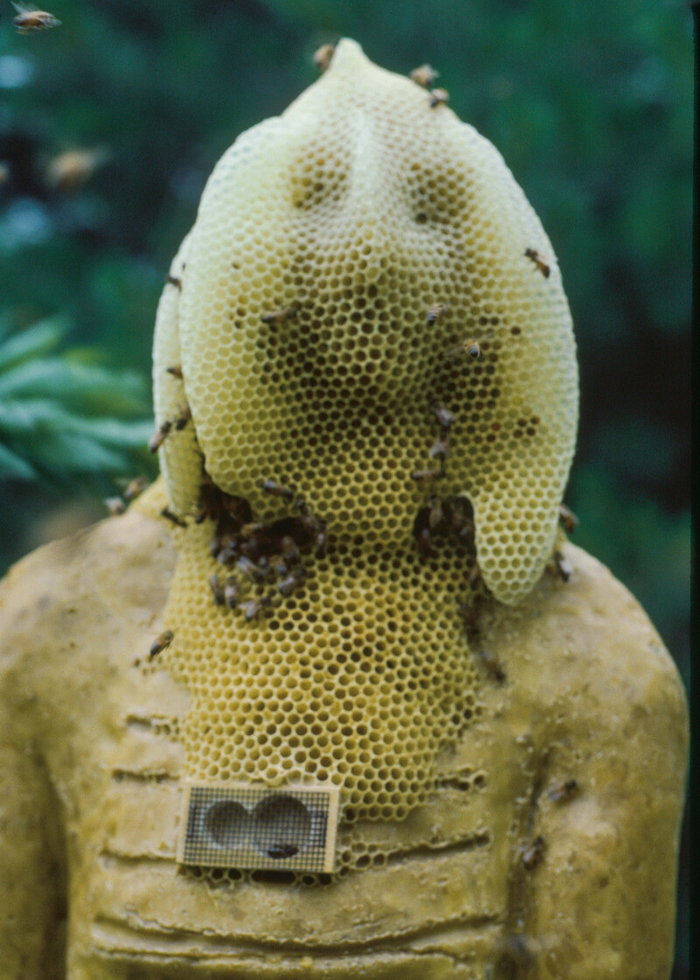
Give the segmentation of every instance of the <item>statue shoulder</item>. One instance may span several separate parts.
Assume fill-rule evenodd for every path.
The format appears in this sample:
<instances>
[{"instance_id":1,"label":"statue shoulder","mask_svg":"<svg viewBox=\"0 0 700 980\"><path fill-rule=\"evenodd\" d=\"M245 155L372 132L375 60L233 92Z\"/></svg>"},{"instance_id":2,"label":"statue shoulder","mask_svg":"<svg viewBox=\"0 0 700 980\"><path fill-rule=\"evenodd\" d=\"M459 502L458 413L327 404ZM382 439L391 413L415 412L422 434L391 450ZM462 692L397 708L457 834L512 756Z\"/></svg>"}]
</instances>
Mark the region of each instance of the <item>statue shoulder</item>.
<instances>
[{"instance_id":1,"label":"statue shoulder","mask_svg":"<svg viewBox=\"0 0 700 980\"><path fill-rule=\"evenodd\" d=\"M67 657L79 658L92 629L100 634L107 624L159 615L166 600L175 557L167 524L146 500L137 506L133 504L124 515L108 518L68 538L50 543L29 554L10 569L0 585L0 684L4 700L14 691L30 686L34 673L60 675Z\"/></svg>"}]
</instances>

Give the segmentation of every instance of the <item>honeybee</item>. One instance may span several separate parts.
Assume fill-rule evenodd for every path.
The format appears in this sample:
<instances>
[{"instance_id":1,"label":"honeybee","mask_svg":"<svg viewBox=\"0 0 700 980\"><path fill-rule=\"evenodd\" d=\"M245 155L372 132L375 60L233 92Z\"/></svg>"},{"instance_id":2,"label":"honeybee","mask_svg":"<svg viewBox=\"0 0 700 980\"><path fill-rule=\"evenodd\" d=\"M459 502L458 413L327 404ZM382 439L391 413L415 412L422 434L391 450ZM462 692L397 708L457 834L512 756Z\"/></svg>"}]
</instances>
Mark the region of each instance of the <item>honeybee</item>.
<instances>
[{"instance_id":1,"label":"honeybee","mask_svg":"<svg viewBox=\"0 0 700 980\"><path fill-rule=\"evenodd\" d=\"M559 576L565 583L569 581L573 572L573 567L560 551L555 551L553 557L556 569Z\"/></svg>"},{"instance_id":2,"label":"honeybee","mask_svg":"<svg viewBox=\"0 0 700 980\"><path fill-rule=\"evenodd\" d=\"M272 496L281 497L288 502L294 501L294 492L290 489L277 483L271 479L265 479L261 485L261 488Z\"/></svg>"},{"instance_id":3,"label":"honeybee","mask_svg":"<svg viewBox=\"0 0 700 980\"><path fill-rule=\"evenodd\" d=\"M35 9L20 3L12 2L17 14L14 18L13 23L17 28L20 33L29 33L50 28L56 27L61 25L61 21L57 19L54 15L48 12Z\"/></svg>"},{"instance_id":4,"label":"honeybee","mask_svg":"<svg viewBox=\"0 0 700 980\"><path fill-rule=\"evenodd\" d=\"M297 310L293 308L281 308L261 316L261 320L266 324L279 323L283 323L290 319L297 317Z\"/></svg>"},{"instance_id":5,"label":"honeybee","mask_svg":"<svg viewBox=\"0 0 700 980\"><path fill-rule=\"evenodd\" d=\"M224 599L229 608L236 608L240 596L238 584L233 576L227 578L224 589Z\"/></svg>"},{"instance_id":6,"label":"honeybee","mask_svg":"<svg viewBox=\"0 0 700 980\"><path fill-rule=\"evenodd\" d=\"M441 478L445 476L443 469L427 469L425 470L416 471L411 474L411 478L417 482L426 482Z\"/></svg>"},{"instance_id":7,"label":"honeybee","mask_svg":"<svg viewBox=\"0 0 700 980\"><path fill-rule=\"evenodd\" d=\"M10 165L5 161L0 161L0 186L8 182L10 178L11 172Z\"/></svg>"},{"instance_id":8,"label":"honeybee","mask_svg":"<svg viewBox=\"0 0 700 980\"><path fill-rule=\"evenodd\" d=\"M45 177L47 186L62 192L71 192L76 190L90 179L94 173L109 157L109 152L104 149L83 150L73 149L59 154L50 161L46 170Z\"/></svg>"},{"instance_id":9,"label":"honeybee","mask_svg":"<svg viewBox=\"0 0 700 980\"><path fill-rule=\"evenodd\" d=\"M224 590L220 582L218 574L212 574L209 579L209 583L215 604L221 606L225 605L225 599Z\"/></svg>"},{"instance_id":10,"label":"honeybee","mask_svg":"<svg viewBox=\"0 0 700 980\"><path fill-rule=\"evenodd\" d=\"M189 404L186 404L180 412L174 422L176 431L180 431L185 428L185 427L192 417L191 410Z\"/></svg>"},{"instance_id":11,"label":"honeybee","mask_svg":"<svg viewBox=\"0 0 700 980\"><path fill-rule=\"evenodd\" d=\"M165 518L178 526L183 528L187 527L186 522L167 507L163 507L160 512L161 516Z\"/></svg>"},{"instance_id":12,"label":"honeybee","mask_svg":"<svg viewBox=\"0 0 700 980\"><path fill-rule=\"evenodd\" d=\"M178 277L176 277L169 273L166 278L167 284L172 285L178 289L182 289L182 280Z\"/></svg>"},{"instance_id":13,"label":"honeybee","mask_svg":"<svg viewBox=\"0 0 700 980\"><path fill-rule=\"evenodd\" d=\"M551 802L555 803L568 801L578 792L579 786L578 781L574 778L554 784L549 790L548 795Z\"/></svg>"},{"instance_id":14,"label":"honeybee","mask_svg":"<svg viewBox=\"0 0 700 980\"><path fill-rule=\"evenodd\" d=\"M436 439L433 445L429 451L429 455L432 459L436 457L443 461L448 457L449 430L443 429Z\"/></svg>"},{"instance_id":15,"label":"honeybee","mask_svg":"<svg viewBox=\"0 0 700 980\"><path fill-rule=\"evenodd\" d=\"M252 599L245 603L243 607L245 619L246 622L249 622L256 618L263 608L270 603L271 599L265 596L261 596Z\"/></svg>"},{"instance_id":16,"label":"honeybee","mask_svg":"<svg viewBox=\"0 0 700 980\"><path fill-rule=\"evenodd\" d=\"M428 325L434 325L447 310L449 308L447 304L443 303L437 303L430 308L427 314L426 319Z\"/></svg>"},{"instance_id":17,"label":"honeybee","mask_svg":"<svg viewBox=\"0 0 700 980\"><path fill-rule=\"evenodd\" d=\"M479 564L475 562L469 573L468 578L468 582L471 587L475 587L481 579L481 572Z\"/></svg>"},{"instance_id":18,"label":"honeybee","mask_svg":"<svg viewBox=\"0 0 700 980\"><path fill-rule=\"evenodd\" d=\"M418 549L419 555L422 560L427 560L432 554L432 541L430 527L430 507L424 507L419 510L414 521L413 532Z\"/></svg>"},{"instance_id":19,"label":"honeybee","mask_svg":"<svg viewBox=\"0 0 700 980\"><path fill-rule=\"evenodd\" d=\"M296 568L287 576L278 583L278 588L281 594L286 597L290 596L298 586L302 584L306 577L306 573L304 567L300 565Z\"/></svg>"},{"instance_id":20,"label":"honeybee","mask_svg":"<svg viewBox=\"0 0 700 980\"><path fill-rule=\"evenodd\" d=\"M454 422L456 418L455 414L437 403L433 403L431 407L438 420L439 423L443 429L449 429Z\"/></svg>"},{"instance_id":21,"label":"honeybee","mask_svg":"<svg viewBox=\"0 0 700 980\"><path fill-rule=\"evenodd\" d=\"M455 357L463 355L467 355L472 360L478 360L481 356L482 351L479 342L474 339L468 339L461 344L446 351L444 356L451 357Z\"/></svg>"},{"instance_id":22,"label":"honeybee","mask_svg":"<svg viewBox=\"0 0 700 980\"><path fill-rule=\"evenodd\" d=\"M126 505L124 500L118 496L105 498L104 503L107 508L109 516L117 516L123 514L126 510Z\"/></svg>"},{"instance_id":23,"label":"honeybee","mask_svg":"<svg viewBox=\"0 0 700 980\"><path fill-rule=\"evenodd\" d=\"M329 67L335 52L335 45L329 43L323 45L316 50L313 56L313 63L321 72L325 72Z\"/></svg>"},{"instance_id":24,"label":"honeybee","mask_svg":"<svg viewBox=\"0 0 700 980\"><path fill-rule=\"evenodd\" d=\"M551 268L554 264L555 260L543 254L532 248L526 248L524 255L531 260L540 272L545 278L549 277L551 272Z\"/></svg>"},{"instance_id":25,"label":"honeybee","mask_svg":"<svg viewBox=\"0 0 700 980\"><path fill-rule=\"evenodd\" d=\"M437 495L433 494L429 499L428 504L429 511L428 516L428 527L431 532L436 532L441 529L444 523L444 510L443 503Z\"/></svg>"},{"instance_id":26,"label":"honeybee","mask_svg":"<svg viewBox=\"0 0 700 980\"><path fill-rule=\"evenodd\" d=\"M446 104L449 100L449 93L443 88L432 89L430 93L429 106L433 108L441 104Z\"/></svg>"},{"instance_id":27,"label":"honeybee","mask_svg":"<svg viewBox=\"0 0 700 980\"><path fill-rule=\"evenodd\" d=\"M295 856L299 851L299 846L289 843L279 843L274 845L267 850L267 853L270 858L277 859L289 858Z\"/></svg>"},{"instance_id":28,"label":"honeybee","mask_svg":"<svg viewBox=\"0 0 700 980\"><path fill-rule=\"evenodd\" d=\"M182 367L180 365L177 365L166 368L167 372L177 379L182 379L183 377Z\"/></svg>"},{"instance_id":29,"label":"honeybee","mask_svg":"<svg viewBox=\"0 0 700 980\"><path fill-rule=\"evenodd\" d=\"M558 509L559 521L567 534L573 534L579 524L579 520L575 514L567 507L563 504L560 504Z\"/></svg>"},{"instance_id":30,"label":"honeybee","mask_svg":"<svg viewBox=\"0 0 700 980\"><path fill-rule=\"evenodd\" d=\"M426 63L413 70L409 74L409 78L424 88L430 88L439 76L439 72Z\"/></svg>"},{"instance_id":31,"label":"honeybee","mask_svg":"<svg viewBox=\"0 0 700 980\"><path fill-rule=\"evenodd\" d=\"M468 634L477 634L479 630L479 608L477 600L469 604L459 600L458 606L461 613L463 622L466 628Z\"/></svg>"},{"instance_id":32,"label":"honeybee","mask_svg":"<svg viewBox=\"0 0 700 980\"><path fill-rule=\"evenodd\" d=\"M123 497L126 502L130 502L142 493L149 486L149 481L144 477L136 477L128 483L123 493Z\"/></svg>"},{"instance_id":33,"label":"honeybee","mask_svg":"<svg viewBox=\"0 0 700 980\"><path fill-rule=\"evenodd\" d=\"M497 682L501 683L505 681L506 675L501 663L497 656L490 651L482 650L480 654L480 658L488 674L494 678Z\"/></svg>"},{"instance_id":34,"label":"honeybee","mask_svg":"<svg viewBox=\"0 0 700 980\"><path fill-rule=\"evenodd\" d=\"M157 637L150 646L149 655L149 659L152 659L160 653L170 645L174 638L174 634L172 630L166 630Z\"/></svg>"},{"instance_id":35,"label":"honeybee","mask_svg":"<svg viewBox=\"0 0 700 980\"><path fill-rule=\"evenodd\" d=\"M153 454L160 448L171 431L173 423L169 420L165 420L150 438L148 444L150 450Z\"/></svg>"},{"instance_id":36,"label":"honeybee","mask_svg":"<svg viewBox=\"0 0 700 980\"><path fill-rule=\"evenodd\" d=\"M522 854L522 859L524 867L529 871L534 869L543 859L545 847L545 839L540 834L532 840L531 844L523 849Z\"/></svg>"},{"instance_id":37,"label":"honeybee","mask_svg":"<svg viewBox=\"0 0 700 980\"><path fill-rule=\"evenodd\" d=\"M281 540L282 555L287 566L291 567L299 563L301 559L301 554L297 545L293 538L288 535L284 535Z\"/></svg>"},{"instance_id":38,"label":"honeybee","mask_svg":"<svg viewBox=\"0 0 700 980\"><path fill-rule=\"evenodd\" d=\"M247 576L257 582L262 582L267 576L267 569L262 567L248 557L244 556L237 559L236 566Z\"/></svg>"}]
</instances>

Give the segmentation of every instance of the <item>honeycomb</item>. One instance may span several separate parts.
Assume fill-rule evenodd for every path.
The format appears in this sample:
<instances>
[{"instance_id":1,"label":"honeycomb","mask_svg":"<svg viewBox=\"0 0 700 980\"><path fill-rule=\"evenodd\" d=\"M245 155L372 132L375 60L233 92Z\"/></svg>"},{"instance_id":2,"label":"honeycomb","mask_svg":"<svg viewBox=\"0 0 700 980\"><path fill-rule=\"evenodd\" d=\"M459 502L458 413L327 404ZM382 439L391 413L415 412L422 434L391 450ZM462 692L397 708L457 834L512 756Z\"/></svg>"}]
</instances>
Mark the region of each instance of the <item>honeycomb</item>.
<instances>
[{"instance_id":1,"label":"honeycomb","mask_svg":"<svg viewBox=\"0 0 700 980\"><path fill-rule=\"evenodd\" d=\"M578 381L572 325L558 267L540 222L494 147L416 83L371 65L355 42L342 40L326 73L280 116L243 133L217 165L204 191L196 221L174 262L157 314L154 366L156 420L163 436L159 453L171 510L184 527L172 526L179 556L164 620L176 639L158 658L188 688L193 701L183 729L188 778L216 782L335 785L341 790L341 871L366 864L361 822L401 820L433 791L436 755L462 736L478 710L481 676L469 644L480 597L515 605L535 586L552 552L561 500L576 440Z\"/></svg>"}]
</instances>

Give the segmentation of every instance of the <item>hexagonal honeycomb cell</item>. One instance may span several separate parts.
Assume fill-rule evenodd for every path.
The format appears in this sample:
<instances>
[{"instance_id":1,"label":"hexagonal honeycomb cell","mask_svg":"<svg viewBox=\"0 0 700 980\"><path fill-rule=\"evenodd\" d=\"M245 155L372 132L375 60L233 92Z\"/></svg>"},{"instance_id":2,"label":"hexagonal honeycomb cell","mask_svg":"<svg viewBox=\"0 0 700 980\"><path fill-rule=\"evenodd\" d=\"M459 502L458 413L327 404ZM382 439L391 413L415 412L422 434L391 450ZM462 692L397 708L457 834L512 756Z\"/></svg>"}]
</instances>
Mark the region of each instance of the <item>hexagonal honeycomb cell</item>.
<instances>
[{"instance_id":1,"label":"hexagonal honeycomb cell","mask_svg":"<svg viewBox=\"0 0 700 980\"><path fill-rule=\"evenodd\" d=\"M414 82L373 66L353 41L343 40L325 74L282 114L242 134L220 161L206 186L196 221L173 264L157 315L154 374L158 426L170 426L159 453L172 511L188 526L173 531L180 553L165 618L176 639L159 658L190 690L193 703L182 732L191 779L283 785L326 782L340 787L345 869L367 863L361 839L353 839L353 822L401 819L433 790L435 756L463 735L479 706L478 676L468 642L475 600L489 591L498 602L518 603L534 588L553 549L560 503L576 441L578 384L572 324L558 266L540 222L494 147Z\"/></svg>"}]
</instances>

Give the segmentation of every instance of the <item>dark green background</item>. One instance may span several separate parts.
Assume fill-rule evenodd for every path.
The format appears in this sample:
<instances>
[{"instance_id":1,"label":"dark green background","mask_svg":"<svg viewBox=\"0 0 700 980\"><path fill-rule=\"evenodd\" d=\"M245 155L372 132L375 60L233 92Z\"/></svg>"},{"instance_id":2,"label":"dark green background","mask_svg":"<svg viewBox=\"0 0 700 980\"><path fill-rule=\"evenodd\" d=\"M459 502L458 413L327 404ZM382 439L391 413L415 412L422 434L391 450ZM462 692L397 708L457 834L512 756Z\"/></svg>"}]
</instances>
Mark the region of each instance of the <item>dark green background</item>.
<instances>
[{"instance_id":1,"label":"dark green background","mask_svg":"<svg viewBox=\"0 0 700 980\"><path fill-rule=\"evenodd\" d=\"M55 30L20 37L10 23L14 10L5 2L0 29L0 157L11 165L11 178L0 190L0 298L10 328L18 332L46 315L65 314L73 325L69 344L101 348L109 364L148 376L154 312L169 261L194 218L197 201L212 165L240 131L281 110L317 76L310 59L316 46L344 34L358 39L371 59L402 74L426 60L439 69L453 109L496 144L538 212L557 252L574 318L581 366L581 430L567 501L582 519L574 540L604 561L644 604L688 680L689 660L689 409L692 80L691 18L684 4L670 0L432 0L103 0L92 2L51 1L50 8L64 23ZM79 500L79 520L100 512L94 502L114 485L92 477L45 486L7 480L1 487L1 569L38 541L71 525L50 515L72 513ZM72 146L108 148L111 158L82 189L71 196L47 189L43 171L51 156ZM683 910L676 978L687 976L686 918ZM143 471L144 459L135 460L130 472Z\"/></svg>"}]
</instances>

